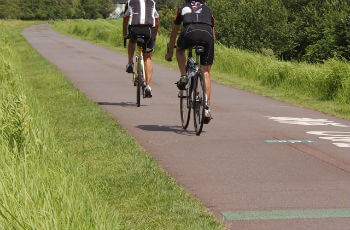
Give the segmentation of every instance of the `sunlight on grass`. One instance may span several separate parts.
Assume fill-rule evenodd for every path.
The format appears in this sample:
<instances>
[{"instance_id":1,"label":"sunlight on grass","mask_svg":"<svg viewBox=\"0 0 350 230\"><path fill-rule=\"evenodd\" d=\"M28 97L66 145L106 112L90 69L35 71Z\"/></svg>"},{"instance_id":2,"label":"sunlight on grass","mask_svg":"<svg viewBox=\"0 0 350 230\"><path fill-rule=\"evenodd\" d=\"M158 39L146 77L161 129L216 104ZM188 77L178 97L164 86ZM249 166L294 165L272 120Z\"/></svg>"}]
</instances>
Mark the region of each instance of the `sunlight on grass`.
<instances>
[{"instance_id":1,"label":"sunlight on grass","mask_svg":"<svg viewBox=\"0 0 350 230\"><path fill-rule=\"evenodd\" d=\"M166 173L161 168L119 124L96 104L87 99L84 94L75 89L72 84L47 61L31 48L20 33L22 28L34 23L13 21L1 21L0 28L0 85L1 91L0 122L1 126L0 145L0 229L82 229L121 229L125 230L144 229L223 229L222 225L194 198Z\"/></svg>"}]
</instances>

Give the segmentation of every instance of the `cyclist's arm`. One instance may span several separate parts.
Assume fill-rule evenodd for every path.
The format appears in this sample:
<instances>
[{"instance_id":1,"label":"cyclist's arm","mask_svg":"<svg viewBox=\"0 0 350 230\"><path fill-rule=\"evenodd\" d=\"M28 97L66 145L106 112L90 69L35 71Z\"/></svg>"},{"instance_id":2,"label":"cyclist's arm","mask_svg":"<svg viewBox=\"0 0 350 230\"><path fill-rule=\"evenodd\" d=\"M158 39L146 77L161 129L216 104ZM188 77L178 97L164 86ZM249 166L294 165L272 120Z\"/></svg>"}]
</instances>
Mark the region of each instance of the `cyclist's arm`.
<instances>
[{"instance_id":1,"label":"cyclist's arm","mask_svg":"<svg viewBox=\"0 0 350 230\"><path fill-rule=\"evenodd\" d=\"M155 21L154 33L153 36L155 40L156 38L158 33L159 25L160 27L160 22L159 18L156 18Z\"/></svg>"},{"instance_id":2,"label":"cyclist's arm","mask_svg":"<svg viewBox=\"0 0 350 230\"><path fill-rule=\"evenodd\" d=\"M129 16L124 16L123 19L123 36L125 37L127 34L127 29L129 21L130 16L129 18Z\"/></svg>"},{"instance_id":3,"label":"cyclist's arm","mask_svg":"<svg viewBox=\"0 0 350 230\"><path fill-rule=\"evenodd\" d=\"M213 29L212 27L213 36L214 44L216 42L216 38L215 29L216 21L212 13L212 21Z\"/></svg>"},{"instance_id":4,"label":"cyclist's arm","mask_svg":"<svg viewBox=\"0 0 350 230\"><path fill-rule=\"evenodd\" d=\"M130 11L128 3L127 2L125 9L125 11L123 13L123 36L126 37L128 33L127 28L128 30L128 25L130 17Z\"/></svg>"},{"instance_id":5,"label":"cyclist's arm","mask_svg":"<svg viewBox=\"0 0 350 230\"><path fill-rule=\"evenodd\" d=\"M216 36L215 31L215 27L213 27L213 34L214 44L216 41Z\"/></svg>"},{"instance_id":6,"label":"cyclist's arm","mask_svg":"<svg viewBox=\"0 0 350 230\"><path fill-rule=\"evenodd\" d=\"M170 48L169 53L172 53L175 46L176 39L181 25L174 24L173 29L170 36L169 48L169 50Z\"/></svg>"}]
</instances>

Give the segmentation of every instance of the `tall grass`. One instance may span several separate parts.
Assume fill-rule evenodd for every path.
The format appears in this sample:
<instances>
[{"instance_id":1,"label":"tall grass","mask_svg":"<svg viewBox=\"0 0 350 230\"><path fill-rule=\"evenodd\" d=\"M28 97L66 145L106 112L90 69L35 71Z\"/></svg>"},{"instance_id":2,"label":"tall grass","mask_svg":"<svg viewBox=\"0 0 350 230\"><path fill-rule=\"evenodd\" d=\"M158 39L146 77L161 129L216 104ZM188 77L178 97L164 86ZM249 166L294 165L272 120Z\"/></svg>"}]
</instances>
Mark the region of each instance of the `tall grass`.
<instances>
[{"instance_id":1,"label":"tall grass","mask_svg":"<svg viewBox=\"0 0 350 230\"><path fill-rule=\"evenodd\" d=\"M96 192L87 189L80 168L63 152L59 149L52 133L48 127L45 116L30 89L23 85L23 77L18 69L19 60L14 51L13 44L5 27L1 24L0 29L0 163L0 229L82 229L119 229L118 219L115 212L107 212L105 206L96 202Z\"/></svg>"},{"instance_id":2,"label":"tall grass","mask_svg":"<svg viewBox=\"0 0 350 230\"><path fill-rule=\"evenodd\" d=\"M217 43L215 53L215 58L212 75L212 79L224 84L231 85L235 85L239 82L246 81L243 85L255 85L246 87L252 90L259 88L264 90L259 90L260 93L274 95L273 91L281 95L286 94L283 98L287 97L295 103L301 103L304 105L302 101L312 101L317 107L310 104L306 105L320 110L338 115L350 119L350 110L346 105L350 103L350 63L339 60L329 60L322 64L310 64L304 63L279 61L274 56L263 55L233 48L229 48ZM121 20L67 20L52 22L54 28L61 32L92 41L115 47L119 50L122 50L122 41ZM167 37L160 35L157 39L155 51L154 55L155 59L164 63L164 56L166 52ZM337 108L334 110L328 110L329 103L334 103ZM173 63L172 67L177 67Z\"/></svg>"},{"instance_id":3,"label":"tall grass","mask_svg":"<svg viewBox=\"0 0 350 230\"><path fill-rule=\"evenodd\" d=\"M194 198L178 185L174 179L164 172L154 159L150 157L126 131L111 117L96 104L87 99L83 93L77 90L63 75L28 44L20 33L22 27L31 24L16 21L8 22L0 21L1 37L5 37L0 44L2 50L0 59L1 79L8 79L1 82L1 101L5 106L1 107L0 174L0 229L82 229L107 229L140 230L187 229L216 230L223 229L222 225Z\"/></svg>"},{"instance_id":4,"label":"tall grass","mask_svg":"<svg viewBox=\"0 0 350 230\"><path fill-rule=\"evenodd\" d=\"M248 52L236 49L228 49L218 44L216 52L216 64L213 69L224 74L231 73L242 78L251 79L257 81L262 85L273 89L278 88L289 91L295 91L296 93L305 95L323 101L329 100L344 104L350 103L350 90L349 86L350 76L350 63L345 61L333 60L329 60L322 64L310 64L304 63L279 61L273 57Z\"/></svg>"}]
</instances>

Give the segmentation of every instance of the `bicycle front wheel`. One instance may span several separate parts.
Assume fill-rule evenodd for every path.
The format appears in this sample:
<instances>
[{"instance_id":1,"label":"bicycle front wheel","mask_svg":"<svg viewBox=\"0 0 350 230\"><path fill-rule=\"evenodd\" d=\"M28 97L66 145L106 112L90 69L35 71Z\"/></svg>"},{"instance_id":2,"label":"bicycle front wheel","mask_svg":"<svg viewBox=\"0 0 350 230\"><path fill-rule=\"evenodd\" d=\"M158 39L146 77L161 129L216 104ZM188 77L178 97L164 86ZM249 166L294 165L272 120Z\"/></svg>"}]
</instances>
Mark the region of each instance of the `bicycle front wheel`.
<instances>
[{"instance_id":1,"label":"bicycle front wheel","mask_svg":"<svg viewBox=\"0 0 350 230\"><path fill-rule=\"evenodd\" d=\"M194 92L193 111L194 119L194 124L196 135L198 136L201 134L203 127L204 122L205 104L206 89L204 75L202 70L200 68L196 74L195 76L193 94Z\"/></svg>"},{"instance_id":2,"label":"bicycle front wheel","mask_svg":"<svg viewBox=\"0 0 350 230\"><path fill-rule=\"evenodd\" d=\"M189 124L191 108L189 104L189 90L188 88L185 90L180 90L179 94L180 100L180 113L182 125L183 129L187 129L187 128Z\"/></svg>"}]
</instances>

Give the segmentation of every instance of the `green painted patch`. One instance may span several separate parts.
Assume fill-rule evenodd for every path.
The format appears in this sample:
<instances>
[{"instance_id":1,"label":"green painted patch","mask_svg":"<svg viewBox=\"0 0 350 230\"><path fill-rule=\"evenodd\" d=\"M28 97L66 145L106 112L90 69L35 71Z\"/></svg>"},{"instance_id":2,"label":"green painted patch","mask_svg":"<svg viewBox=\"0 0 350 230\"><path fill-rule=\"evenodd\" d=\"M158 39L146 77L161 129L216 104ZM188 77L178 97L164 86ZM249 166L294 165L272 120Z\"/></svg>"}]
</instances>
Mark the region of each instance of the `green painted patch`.
<instances>
[{"instance_id":1,"label":"green painted patch","mask_svg":"<svg viewBox=\"0 0 350 230\"><path fill-rule=\"evenodd\" d=\"M268 143L290 143L294 144L297 143L316 143L316 141L312 140L266 140L263 142Z\"/></svg>"},{"instance_id":2,"label":"green painted patch","mask_svg":"<svg viewBox=\"0 0 350 230\"><path fill-rule=\"evenodd\" d=\"M332 218L350 218L350 209L314 209L310 210L282 210L260 211L253 211L231 212L222 212L222 213L226 219L231 221L248 220L266 220L289 219L309 219Z\"/></svg>"}]
</instances>

